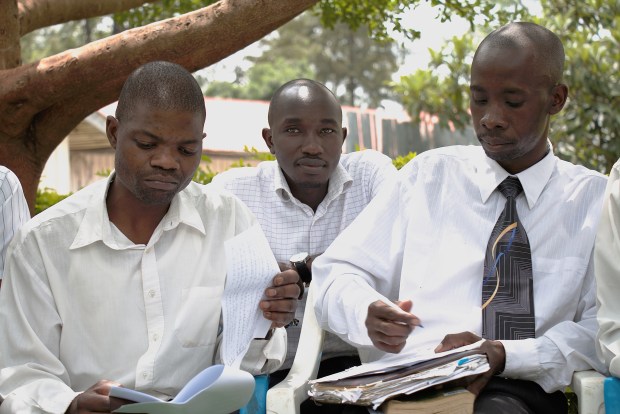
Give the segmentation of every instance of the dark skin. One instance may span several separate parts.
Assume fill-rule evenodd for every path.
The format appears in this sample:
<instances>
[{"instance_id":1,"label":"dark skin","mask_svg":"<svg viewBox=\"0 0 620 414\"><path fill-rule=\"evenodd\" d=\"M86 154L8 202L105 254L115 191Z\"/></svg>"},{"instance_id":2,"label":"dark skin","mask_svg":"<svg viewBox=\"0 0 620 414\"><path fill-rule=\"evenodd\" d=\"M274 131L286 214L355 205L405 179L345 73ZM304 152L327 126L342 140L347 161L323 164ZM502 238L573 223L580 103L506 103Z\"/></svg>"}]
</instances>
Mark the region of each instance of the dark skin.
<instances>
[{"instance_id":1,"label":"dark skin","mask_svg":"<svg viewBox=\"0 0 620 414\"><path fill-rule=\"evenodd\" d=\"M475 131L487 156L496 161L510 174L516 174L538 163L549 151L547 140L551 115L559 113L567 101L568 87L552 77L552 72L544 58L546 52L538 49L538 45L524 39L519 27L513 25L509 34L519 40L516 47L508 48L487 43L480 46L472 63L470 89L471 93L470 108ZM369 306L366 324L370 338L376 347L387 352L398 353L404 348L407 338L416 325L417 317L410 313L412 301L396 302L404 312L400 312L378 300ZM504 370L506 359L505 349L500 341L485 340L480 347L489 359L490 370L480 375L468 378L467 390L478 395L492 377ZM434 352L442 352L474 343L482 339L470 331L446 335Z\"/></svg>"},{"instance_id":2,"label":"dark skin","mask_svg":"<svg viewBox=\"0 0 620 414\"><path fill-rule=\"evenodd\" d=\"M418 317L414 315L410 312L414 303L410 300L394 302L398 308L388 305L381 301L375 301L369 305L367 317L365 323L369 336L374 346L383 351L393 353L399 353L404 347L409 334L421 323Z\"/></svg>"},{"instance_id":3,"label":"dark skin","mask_svg":"<svg viewBox=\"0 0 620 414\"><path fill-rule=\"evenodd\" d=\"M535 45L525 48L507 49L489 45L479 49L472 64L470 89L471 93L470 106L475 132L487 156L497 161L509 174L516 174L534 165L546 155L549 149L547 140L551 115L560 112L566 102L568 89L564 84L556 84L547 74L544 62L535 54Z\"/></svg>"},{"instance_id":4,"label":"dark skin","mask_svg":"<svg viewBox=\"0 0 620 414\"><path fill-rule=\"evenodd\" d=\"M506 357L504 347L500 341L486 340L480 345L480 349L488 358L490 369L485 373L475 376L467 377L467 389L474 394L478 395L494 375L500 373L504 370ZM435 350L435 352L443 352L468 345L483 339L471 332L463 332L455 334L447 334Z\"/></svg>"},{"instance_id":5,"label":"dark skin","mask_svg":"<svg viewBox=\"0 0 620 414\"><path fill-rule=\"evenodd\" d=\"M109 115L106 123L108 139L115 150L115 178L108 191L106 202L109 217L122 233L136 244L147 244L155 229L166 213L174 196L188 185L200 161L202 146L204 118L200 113L172 110L162 110L140 103L128 118L121 121ZM299 277L295 271L287 270L275 275L272 286L265 290L266 300L262 300L259 305L266 319L272 321L272 328L281 327L293 320L297 304L297 298L300 294ZM125 402L108 396L110 387L121 385L113 381L101 380L75 398L66 412L70 414L109 413Z\"/></svg>"},{"instance_id":6,"label":"dark skin","mask_svg":"<svg viewBox=\"0 0 620 414\"><path fill-rule=\"evenodd\" d=\"M270 150L276 157L292 193L298 200L316 210L327 193L329 179L338 164L347 130L342 127L342 112L339 104L331 93L320 85L310 84L292 84L273 99L270 105L269 127L262 130L262 136Z\"/></svg>"}]
</instances>

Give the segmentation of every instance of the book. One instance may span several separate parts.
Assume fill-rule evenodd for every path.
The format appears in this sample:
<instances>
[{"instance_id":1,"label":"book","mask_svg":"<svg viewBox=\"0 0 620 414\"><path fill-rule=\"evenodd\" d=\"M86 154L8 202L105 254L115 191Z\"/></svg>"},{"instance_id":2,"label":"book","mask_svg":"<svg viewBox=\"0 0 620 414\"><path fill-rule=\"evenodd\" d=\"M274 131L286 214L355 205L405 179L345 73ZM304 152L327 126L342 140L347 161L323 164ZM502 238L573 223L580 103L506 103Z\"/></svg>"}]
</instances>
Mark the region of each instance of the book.
<instances>
[{"instance_id":1,"label":"book","mask_svg":"<svg viewBox=\"0 0 620 414\"><path fill-rule=\"evenodd\" d=\"M132 403L125 404L113 411L115 413L171 414L228 414L246 405L254 392L255 382L254 377L247 372L224 365L213 365L203 370L191 379L172 400L165 401L151 395L135 390L123 387L111 387L109 396L130 401Z\"/></svg>"},{"instance_id":2,"label":"book","mask_svg":"<svg viewBox=\"0 0 620 414\"><path fill-rule=\"evenodd\" d=\"M402 399L394 399L385 402L381 407L384 414L473 414L475 395L463 388L459 387L446 390L425 390Z\"/></svg>"},{"instance_id":3,"label":"book","mask_svg":"<svg viewBox=\"0 0 620 414\"><path fill-rule=\"evenodd\" d=\"M427 351L411 356L401 356L397 355L349 369L336 374L310 381L308 394L315 401L321 403L348 404L370 406L375 410L385 401L399 396L408 395L461 378L486 372L490 368L487 357L479 348L480 342L469 346L437 354Z\"/></svg>"}]
</instances>

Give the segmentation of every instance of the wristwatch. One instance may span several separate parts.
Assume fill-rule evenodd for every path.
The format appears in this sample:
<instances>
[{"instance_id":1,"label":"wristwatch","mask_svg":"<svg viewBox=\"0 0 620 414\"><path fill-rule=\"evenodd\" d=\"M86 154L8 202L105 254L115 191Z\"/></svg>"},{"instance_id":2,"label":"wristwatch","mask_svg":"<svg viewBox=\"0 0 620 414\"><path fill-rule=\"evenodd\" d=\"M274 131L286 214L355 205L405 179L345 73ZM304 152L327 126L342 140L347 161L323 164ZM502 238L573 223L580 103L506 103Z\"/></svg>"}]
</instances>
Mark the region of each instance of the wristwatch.
<instances>
[{"instance_id":1,"label":"wristwatch","mask_svg":"<svg viewBox=\"0 0 620 414\"><path fill-rule=\"evenodd\" d=\"M290 262L293 267L298 273L301 279L307 286L311 281L312 277L311 272L307 264L308 260L310 259L310 255L306 252L301 252L294 255L290 258Z\"/></svg>"}]
</instances>

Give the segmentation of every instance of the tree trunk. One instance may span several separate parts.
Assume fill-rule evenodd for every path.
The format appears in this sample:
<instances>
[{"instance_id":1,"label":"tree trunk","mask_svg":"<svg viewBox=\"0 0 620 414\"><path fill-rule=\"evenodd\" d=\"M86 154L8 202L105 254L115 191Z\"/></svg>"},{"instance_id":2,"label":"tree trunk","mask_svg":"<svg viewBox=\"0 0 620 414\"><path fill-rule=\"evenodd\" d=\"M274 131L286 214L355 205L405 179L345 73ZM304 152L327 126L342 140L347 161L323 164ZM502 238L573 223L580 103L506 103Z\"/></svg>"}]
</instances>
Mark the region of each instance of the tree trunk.
<instances>
[{"instance_id":1,"label":"tree trunk","mask_svg":"<svg viewBox=\"0 0 620 414\"><path fill-rule=\"evenodd\" d=\"M4 69L13 68L19 66L21 62L21 55L19 30L18 9L17 0L0 0L0 70Z\"/></svg>"},{"instance_id":2,"label":"tree trunk","mask_svg":"<svg viewBox=\"0 0 620 414\"><path fill-rule=\"evenodd\" d=\"M13 170L21 180L28 201L32 209L40 176L46 161L56 147L80 121L100 108L116 100L126 77L139 66L152 60L166 60L180 64L192 72L210 65L258 40L318 2L318 0L298 0L284 4L279 0L224 0L191 13L124 32L89 44L78 49L70 50L28 65L0 71L0 163ZM62 0L57 3L65 3L69 0Z\"/></svg>"}]
</instances>

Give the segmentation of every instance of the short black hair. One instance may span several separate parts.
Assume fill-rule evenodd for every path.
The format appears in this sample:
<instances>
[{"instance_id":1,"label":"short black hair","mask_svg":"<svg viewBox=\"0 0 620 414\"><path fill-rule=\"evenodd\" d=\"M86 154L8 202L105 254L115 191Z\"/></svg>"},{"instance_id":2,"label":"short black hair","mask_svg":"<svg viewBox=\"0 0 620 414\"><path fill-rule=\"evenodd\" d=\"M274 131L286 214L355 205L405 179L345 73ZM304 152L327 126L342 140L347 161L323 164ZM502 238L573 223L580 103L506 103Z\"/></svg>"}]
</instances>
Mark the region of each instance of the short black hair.
<instances>
[{"instance_id":1,"label":"short black hair","mask_svg":"<svg viewBox=\"0 0 620 414\"><path fill-rule=\"evenodd\" d=\"M562 82L565 58L564 46L558 36L547 28L531 22L512 22L493 31L481 42L476 53L485 46L490 46L515 49L525 47L531 48L536 60L542 62L548 70L547 75L552 83L556 84Z\"/></svg>"},{"instance_id":2,"label":"short black hair","mask_svg":"<svg viewBox=\"0 0 620 414\"><path fill-rule=\"evenodd\" d=\"M298 88L302 86L307 86L313 89L321 89L325 91L332 96L337 105L340 106L338 99L331 90L321 83L317 81L309 79L304 78L300 78L289 81L280 86L274 93L271 99L268 112L268 121L271 126L273 116L272 109L275 105L280 97L288 90L294 88Z\"/></svg>"},{"instance_id":3,"label":"short black hair","mask_svg":"<svg viewBox=\"0 0 620 414\"><path fill-rule=\"evenodd\" d=\"M198 83L191 73L183 67L174 63L162 61L155 61L144 64L132 72L124 84L119 97L115 115L118 120L130 118L132 111L138 103L145 103L151 107L163 110L178 110L199 113L204 119L206 115L204 96Z\"/></svg>"}]
</instances>

